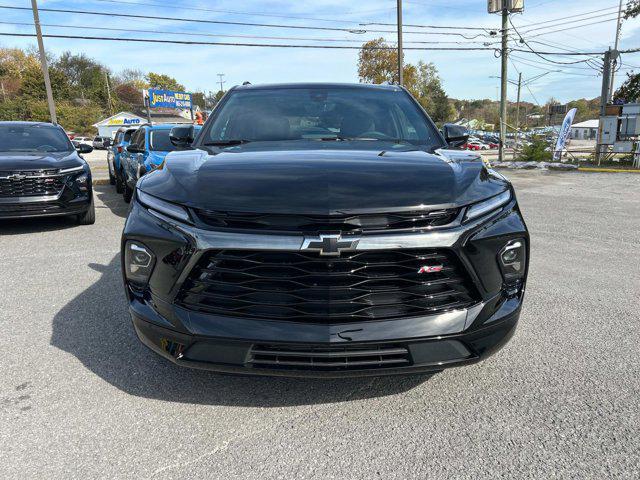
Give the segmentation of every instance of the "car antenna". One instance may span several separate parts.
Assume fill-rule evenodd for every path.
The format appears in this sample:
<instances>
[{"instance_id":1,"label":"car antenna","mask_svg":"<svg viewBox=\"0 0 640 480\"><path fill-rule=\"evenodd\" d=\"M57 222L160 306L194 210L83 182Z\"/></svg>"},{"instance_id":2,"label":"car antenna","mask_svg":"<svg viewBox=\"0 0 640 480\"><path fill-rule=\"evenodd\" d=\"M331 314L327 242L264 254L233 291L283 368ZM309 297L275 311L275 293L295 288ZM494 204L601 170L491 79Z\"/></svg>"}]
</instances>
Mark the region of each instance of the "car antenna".
<instances>
[{"instance_id":1,"label":"car antenna","mask_svg":"<svg viewBox=\"0 0 640 480\"><path fill-rule=\"evenodd\" d=\"M241 84L244 86L247 85L251 85L251 82L247 81L245 81Z\"/></svg>"}]
</instances>

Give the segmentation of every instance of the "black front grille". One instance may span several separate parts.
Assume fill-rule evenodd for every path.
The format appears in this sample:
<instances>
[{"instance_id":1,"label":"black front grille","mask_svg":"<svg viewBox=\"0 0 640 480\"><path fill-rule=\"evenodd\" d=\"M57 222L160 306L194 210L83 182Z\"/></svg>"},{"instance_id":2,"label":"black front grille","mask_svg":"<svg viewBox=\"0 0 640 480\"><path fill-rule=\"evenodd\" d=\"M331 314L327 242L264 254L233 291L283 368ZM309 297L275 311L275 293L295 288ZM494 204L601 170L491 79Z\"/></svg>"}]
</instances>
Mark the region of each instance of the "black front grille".
<instances>
[{"instance_id":1,"label":"black front grille","mask_svg":"<svg viewBox=\"0 0 640 480\"><path fill-rule=\"evenodd\" d=\"M10 171L0 171L0 197L15 197L56 195L60 193L64 186L65 182L65 176L58 175L57 170Z\"/></svg>"},{"instance_id":2,"label":"black front grille","mask_svg":"<svg viewBox=\"0 0 640 480\"><path fill-rule=\"evenodd\" d=\"M459 209L429 210L389 213L342 215L296 215L274 214L242 213L226 212L203 210L195 210L196 214L203 222L212 227L245 230L258 230L304 232L335 231L341 231L345 232L354 231L370 232L392 230L409 230L439 227L451 224L458 217Z\"/></svg>"},{"instance_id":3,"label":"black front grille","mask_svg":"<svg viewBox=\"0 0 640 480\"><path fill-rule=\"evenodd\" d=\"M250 352L248 363L253 366L260 368L281 369L328 370L340 370L397 367L407 366L412 364L408 350L403 345L389 345L338 346L292 345L254 345Z\"/></svg>"},{"instance_id":4,"label":"black front grille","mask_svg":"<svg viewBox=\"0 0 640 480\"><path fill-rule=\"evenodd\" d=\"M453 252L446 250L421 249L417 250L387 250L343 253L340 257L321 257L316 253L228 250L208 251L190 274L177 297L178 303L188 309L220 315L325 323L371 320L426 315L468 307L477 301L477 294L466 272Z\"/></svg>"}]
</instances>

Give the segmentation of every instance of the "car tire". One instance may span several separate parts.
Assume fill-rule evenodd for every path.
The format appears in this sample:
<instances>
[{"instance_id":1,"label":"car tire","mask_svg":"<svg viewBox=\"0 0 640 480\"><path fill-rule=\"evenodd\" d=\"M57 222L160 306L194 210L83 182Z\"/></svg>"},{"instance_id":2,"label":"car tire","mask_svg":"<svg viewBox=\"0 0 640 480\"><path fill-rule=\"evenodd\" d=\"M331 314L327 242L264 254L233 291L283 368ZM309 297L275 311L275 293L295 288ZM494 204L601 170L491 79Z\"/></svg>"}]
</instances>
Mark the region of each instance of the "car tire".
<instances>
[{"instance_id":1,"label":"car tire","mask_svg":"<svg viewBox=\"0 0 640 480\"><path fill-rule=\"evenodd\" d=\"M82 225L91 225L95 223L95 207L93 198L92 194L90 205L88 209L83 213L76 216L76 220L77 224Z\"/></svg>"},{"instance_id":2,"label":"car tire","mask_svg":"<svg viewBox=\"0 0 640 480\"><path fill-rule=\"evenodd\" d=\"M124 184L122 171L121 171L117 173L116 174L116 180L115 178L116 184L116 193L122 194L124 191L123 183Z\"/></svg>"},{"instance_id":3,"label":"car tire","mask_svg":"<svg viewBox=\"0 0 640 480\"><path fill-rule=\"evenodd\" d=\"M122 195L123 193L123 199L126 203L130 203L133 196L133 190L129 185L125 178L124 182L123 190Z\"/></svg>"}]
</instances>

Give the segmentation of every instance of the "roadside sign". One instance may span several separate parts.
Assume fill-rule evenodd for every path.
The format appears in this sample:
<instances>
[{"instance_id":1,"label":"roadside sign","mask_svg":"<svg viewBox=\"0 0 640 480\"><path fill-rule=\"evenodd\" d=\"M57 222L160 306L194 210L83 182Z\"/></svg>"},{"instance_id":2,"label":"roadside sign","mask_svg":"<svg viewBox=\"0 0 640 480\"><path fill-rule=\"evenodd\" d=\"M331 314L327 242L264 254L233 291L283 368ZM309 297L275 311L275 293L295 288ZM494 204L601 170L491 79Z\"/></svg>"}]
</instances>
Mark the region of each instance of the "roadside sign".
<instances>
[{"instance_id":1,"label":"roadside sign","mask_svg":"<svg viewBox=\"0 0 640 480\"><path fill-rule=\"evenodd\" d=\"M149 108L167 108L190 109L192 108L192 97L191 93L183 92L179 92L168 90L148 89Z\"/></svg>"},{"instance_id":2,"label":"roadside sign","mask_svg":"<svg viewBox=\"0 0 640 480\"><path fill-rule=\"evenodd\" d=\"M549 108L549 115L562 115L566 114L568 110L568 107L565 103L564 105L558 104L550 104L548 108Z\"/></svg>"},{"instance_id":3,"label":"roadside sign","mask_svg":"<svg viewBox=\"0 0 640 480\"><path fill-rule=\"evenodd\" d=\"M560 159L567 139L570 133L571 125L575 116L577 109L573 107L566 115L559 133L555 149L553 155L553 160L556 161Z\"/></svg>"}]
</instances>

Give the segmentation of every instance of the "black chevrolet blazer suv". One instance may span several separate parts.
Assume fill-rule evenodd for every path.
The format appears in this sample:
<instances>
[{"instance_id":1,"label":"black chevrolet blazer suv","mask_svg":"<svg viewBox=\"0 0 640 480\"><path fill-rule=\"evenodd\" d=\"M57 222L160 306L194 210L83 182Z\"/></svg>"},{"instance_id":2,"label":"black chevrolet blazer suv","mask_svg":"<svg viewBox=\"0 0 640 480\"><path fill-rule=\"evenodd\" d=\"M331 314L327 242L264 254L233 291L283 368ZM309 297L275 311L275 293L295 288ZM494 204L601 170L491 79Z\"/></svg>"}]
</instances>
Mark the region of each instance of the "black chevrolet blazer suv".
<instances>
[{"instance_id":1,"label":"black chevrolet blazer suv","mask_svg":"<svg viewBox=\"0 0 640 480\"><path fill-rule=\"evenodd\" d=\"M78 153L87 153L93 150L91 146L79 144L78 152L61 127L50 123L32 122L0 122L0 219L46 216L71 216L80 224L93 224L95 220L95 209L93 201L91 172L88 164Z\"/></svg>"},{"instance_id":2,"label":"black chevrolet blazer suv","mask_svg":"<svg viewBox=\"0 0 640 480\"><path fill-rule=\"evenodd\" d=\"M529 236L511 184L501 175L485 166L477 154L453 149L467 138L450 125L441 134L422 108L405 89L395 86L324 84L237 86L225 95L194 140L192 127L175 127L170 137L180 150L168 155L163 166L139 180L122 238L122 265L125 289L135 330L145 346L179 365L232 373L329 377L431 372L479 361L502 347L514 333L523 301L529 259Z\"/></svg>"}]
</instances>

